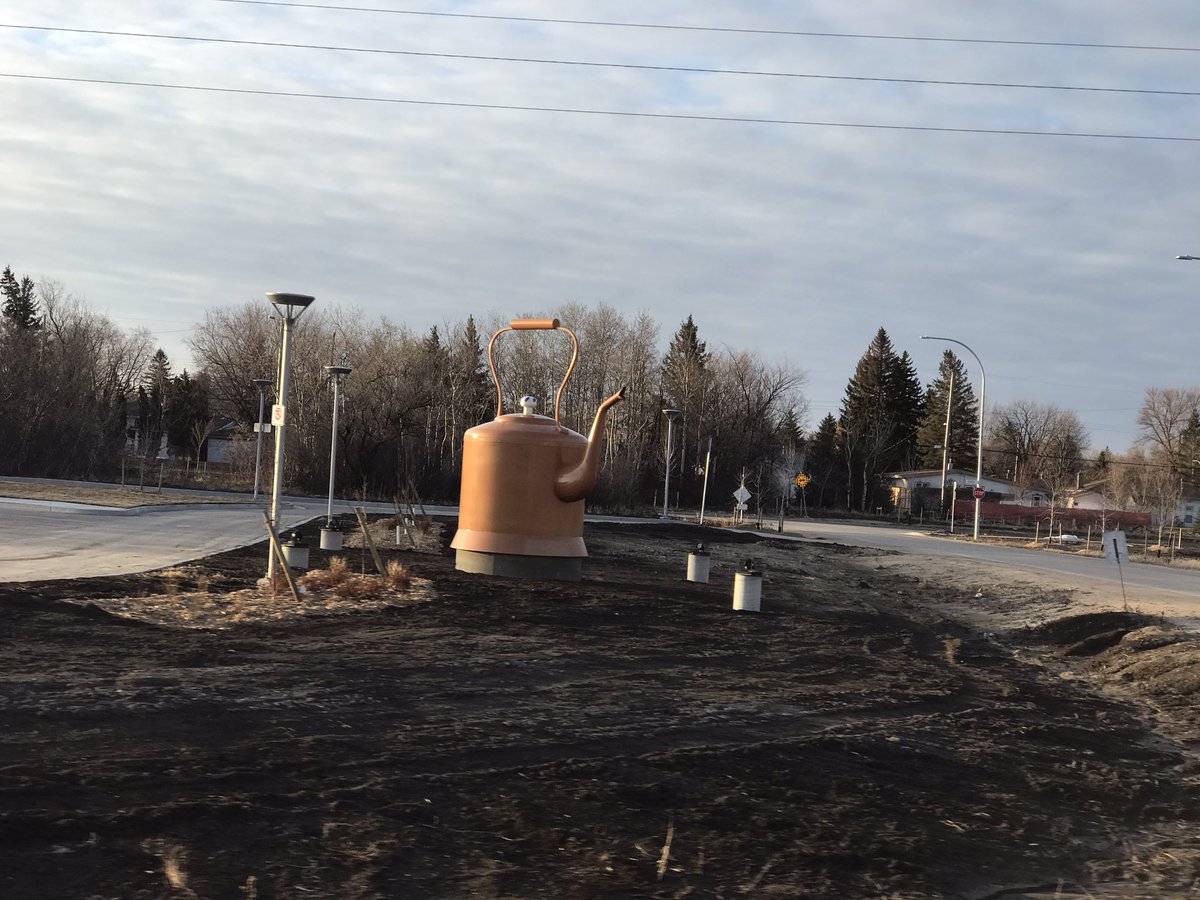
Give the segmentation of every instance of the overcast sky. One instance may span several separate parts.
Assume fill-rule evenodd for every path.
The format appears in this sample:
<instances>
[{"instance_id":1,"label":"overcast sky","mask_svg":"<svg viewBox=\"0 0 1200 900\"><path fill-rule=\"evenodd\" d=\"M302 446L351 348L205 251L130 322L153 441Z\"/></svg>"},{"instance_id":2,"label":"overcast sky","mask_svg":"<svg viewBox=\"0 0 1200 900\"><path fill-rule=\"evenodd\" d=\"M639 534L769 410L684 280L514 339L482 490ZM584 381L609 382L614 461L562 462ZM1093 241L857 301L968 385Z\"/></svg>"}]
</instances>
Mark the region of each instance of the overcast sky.
<instances>
[{"instance_id":1,"label":"overcast sky","mask_svg":"<svg viewBox=\"0 0 1200 900\"><path fill-rule=\"evenodd\" d=\"M3 201L0 262L37 279L54 278L122 326L148 326L177 361L188 364L183 339L205 310L285 290L315 295L321 304L359 306L421 331L446 320L550 311L566 300L652 313L666 340L690 313L710 346L753 350L808 371L809 426L837 407L853 367L880 325L931 380L944 347L919 337L940 333L968 343L986 365L988 405L1029 398L1078 411L1096 447L1128 448L1145 388L1200 384L1200 263L1175 262L1176 253L1200 253L1200 97L1167 93L1200 91L1200 5L1193 0L965 3L960 0L781 0L714 3L616 0L421 0L324 0L369 11L222 0L7 0L0 29ZM335 100L20 78L16 75L413 101ZM78 29L355 48L354 52L50 31ZM927 83L936 80L1105 89L1069 90ZM364 49L500 57L509 61L360 52ZM503 20L478 16L586 19L599 24ZM1124 45L1171 49L1040 46L1029 42ZM722 69L775 75L652 70L644 67ZM536 107L636 114L623 116L496 107ZM584 66L510 60L515 57L606 64ZM1068 134L1188 138L1175 141Z\"/></svg>"}]
</instances>

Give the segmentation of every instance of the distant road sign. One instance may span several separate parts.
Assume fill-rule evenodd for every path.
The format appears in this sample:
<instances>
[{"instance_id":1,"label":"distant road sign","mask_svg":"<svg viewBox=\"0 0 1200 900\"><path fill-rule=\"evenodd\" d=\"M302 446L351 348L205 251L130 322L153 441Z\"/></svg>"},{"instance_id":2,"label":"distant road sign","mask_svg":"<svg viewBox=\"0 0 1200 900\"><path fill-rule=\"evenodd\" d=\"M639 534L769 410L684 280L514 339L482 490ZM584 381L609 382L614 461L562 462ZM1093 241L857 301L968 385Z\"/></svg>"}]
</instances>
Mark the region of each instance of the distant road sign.
<instances>
[{"instance_id":1,"label":"distant road sign","mask_svg":"<svg viewBox=\"0 0 1200 900\"><path fill-rule=\"evenodd\" d=\"M978 500L984 499L985 491L982 487L978 486L973 489L972 493L974 498Z\"/></svg>"},{"instance_id":2,"label":"distant road sign","mask_svg":"<svg viewBox=\"0 0 1200 900\"><path fill-rule=\"evenodd\" d=\"M272 406L271 424L278 427L286 425L286 408L282 405L276 404Z\"/></svg>"},{"instance_id":3,"label":"distant road sign","mask_svg":"<svg viewBox=\"0 0 1200 900\"><path fill-rule=\"evenodd\" d=\"M1126 534L1122 531L1116 530L1102 533L1102 542L1106 556L1109 560L1119 563L1128 559L1128 550Z\"/></svg>"},{"instance_id":4,"label":"distant road sign","mask_svg":"<svg viewBox=\"0 0 1200 900\"><path fill-rule=\"evenodd\" d=\"M752 496L750 492L742 484L733 494L740 504L745 504Z\"/></svg>"},{"instance_id":5,"label":"distant road sign","mask_svg":"<svg viewBox=\"0 0 1200 900\"><path fill-rule=\"evenodd\" d=\"M799 473L795 479L795 484L799 487L803 489L809 484L811 479L807 474Z\"/></svg>"}]
</instances>

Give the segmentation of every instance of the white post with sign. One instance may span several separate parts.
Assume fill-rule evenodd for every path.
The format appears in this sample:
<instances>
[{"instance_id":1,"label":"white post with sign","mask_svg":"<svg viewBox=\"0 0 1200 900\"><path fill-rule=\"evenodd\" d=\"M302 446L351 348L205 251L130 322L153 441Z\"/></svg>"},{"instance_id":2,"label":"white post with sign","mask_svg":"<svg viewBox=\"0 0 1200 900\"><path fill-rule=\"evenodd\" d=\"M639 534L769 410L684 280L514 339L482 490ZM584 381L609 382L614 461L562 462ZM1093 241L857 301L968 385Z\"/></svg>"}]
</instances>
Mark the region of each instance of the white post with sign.
<instances>
[{"instance_id":1,"label":"white post with sign","mask_svg":"<svg viewBox=\"0 0 1200 900\"><path fill-rule=\"evenodd\" d=\"M1129 611L1123 578L1122 561L1128 558L1128 549L1126 536L1123 531L1116 530L1103 532L1102 541L1105 557L1117 563L1121 585L1125 612Z\"/></svg>"},{"instance_id":2,"label":"white post with sign","mask_svg":"<svg viewBox=\"0 0 1200 900\"><path fill-rule=\"evenodd\" d=\"M739 514L738 521L742 520L740 514L744 512L748 509L747 502L753 496L742 483L733 495L737 502L736 510Z\"/></svg>"}]
</instances>

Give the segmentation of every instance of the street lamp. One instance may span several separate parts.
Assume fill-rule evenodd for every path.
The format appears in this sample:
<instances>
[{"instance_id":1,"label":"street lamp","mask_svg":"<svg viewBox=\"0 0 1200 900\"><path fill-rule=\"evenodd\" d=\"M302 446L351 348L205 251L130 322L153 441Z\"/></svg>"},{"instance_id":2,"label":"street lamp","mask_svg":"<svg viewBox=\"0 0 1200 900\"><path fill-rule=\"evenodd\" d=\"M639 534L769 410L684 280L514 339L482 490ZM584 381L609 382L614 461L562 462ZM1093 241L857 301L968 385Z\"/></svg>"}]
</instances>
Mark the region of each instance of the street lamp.
<instances>
[{"instance_id":1,"label":"street lamp","mask_svg":"<svg viewBox=\"0 0 1200 900\"><path fill-rule=\"evenodd\" d=\"M267 293L266 297L282 318L282 336L279 365L277 403L277 409L272 416L275 434L275 458L270 518L272 528L277 531L279 526L279 507L282 482L286 441L285 435L290 377L291 328L315 298L307 295L287 293ZM269 550L267 578L273 582L276 571L275 554Z\"/></svg>"},{"instance_id":2,"label":"street lamp","mask_svg":"<svg viewBox=\"0 0 1200 900\"><path fill-rule=\"evenodd\" d=\"M980 494L982 465L982 449L983 445L986 386L986 374L978 355L966 344L953 338L922 335L921 340L936 340L954 343L964 348L974 357L980 368L981 376L977 449L976 494ZM979 535L981 496L975 496L973 540L978 541Z\"/></svg>"},{"instance_id":3,"label":"street lamp","mask_svg":"<svg viewBox=\"0 0 1200 900\"><path fill-rule=\"evenodd\" d=\"M321 548L328 550L340 550L342 544L340 532L334 530L332 513L335 484L337 445L337 435L340 401L340 386L343 378L351 373L351 367L329 365L324 368L333 385L333 402L329 486L326 524L321 533Z\"/></svg>"},{"instance_id":4,"label":"street lamp","mask_svg":"<svg viewBox=\"0 0 1200 900\"><path fill-rule=\"evenodd\" d=\"M260 473L262 446L262 436L264 428L265 393L275 383L270 379L261 378L253 381L258 389L260 399L257 420L255 427L257 433L256 444L256 456L254 482L253 499L257 500L259 495Z\"/></svg>"},{"instance_id":5,"label":"street lamp","mask_svg":"<svg viewBox=\"0 0 1200 900\"><path fill-rule=\"evenodd\" d=\"M673 423L682 416L682 411L671 408L661 410L668 418L668 430L666 456L663 509L662 518L667 518L668 514L669 488L672 453L672 439Z\"/></svg>"}]
</instances>

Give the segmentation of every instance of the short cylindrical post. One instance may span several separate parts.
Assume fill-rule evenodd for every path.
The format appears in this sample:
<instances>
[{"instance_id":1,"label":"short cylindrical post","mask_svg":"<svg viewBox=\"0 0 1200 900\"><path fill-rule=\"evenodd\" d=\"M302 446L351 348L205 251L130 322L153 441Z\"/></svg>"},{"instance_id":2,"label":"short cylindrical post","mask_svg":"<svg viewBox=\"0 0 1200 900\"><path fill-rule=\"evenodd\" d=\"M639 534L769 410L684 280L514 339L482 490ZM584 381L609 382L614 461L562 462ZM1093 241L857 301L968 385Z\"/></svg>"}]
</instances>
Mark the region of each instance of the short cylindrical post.
<instances>
[{"instance_id":1,"label":"short cylindrical post","mask_svg":"<svg viewBox=\"0 0 1200 900\"><path fill-rule=\"evenodd\" d=\"M688 556L687 571L687 582L708 584L710 572L710 556L701 543L697 549L690 552Z\"/></svg>"},{"instance_id":2,"label":"short cylindrical post","mask_svg":"<svg viewBox=\"0 0 1200 900\"><path fill-rule=\"evenodd\" d=\"M749 568L744 568L735 572L733 599L732 609L736 611L759 612L761 606L762 572Z\"/></svg>"}]
</instances>

